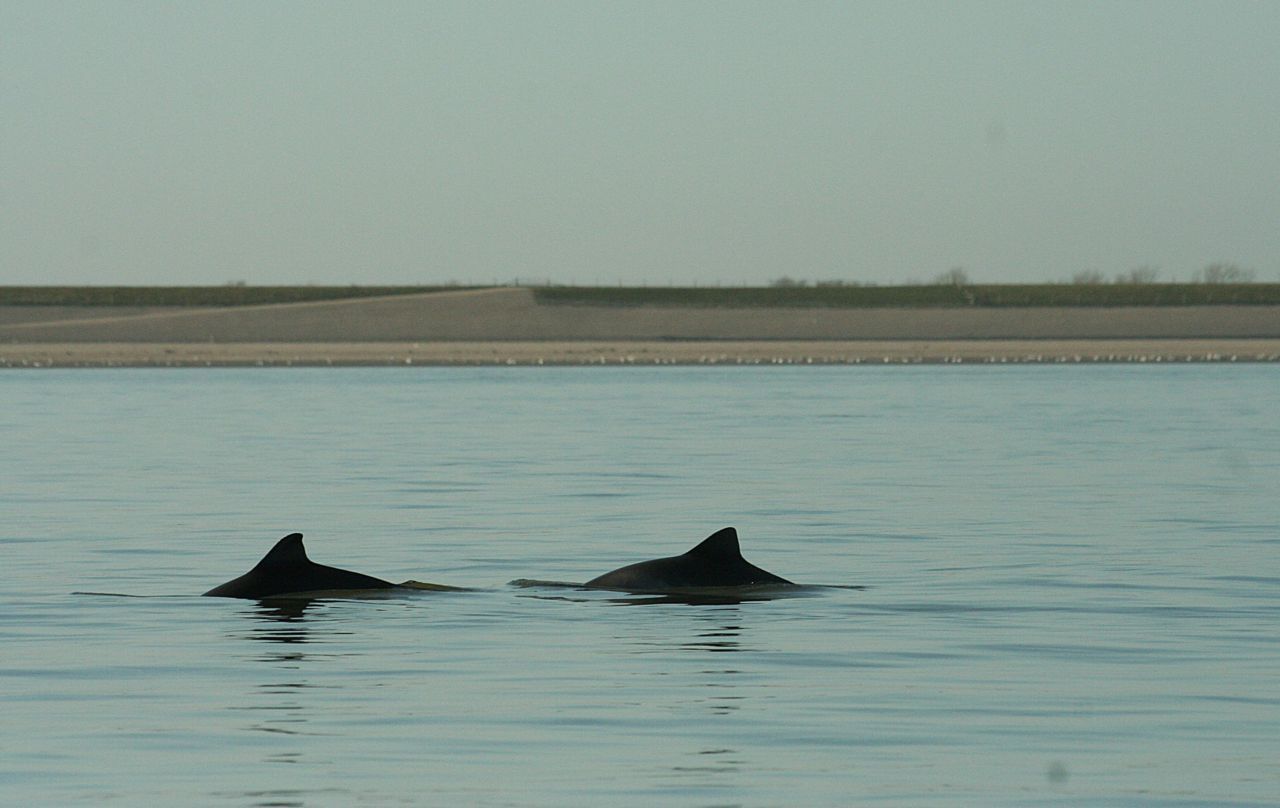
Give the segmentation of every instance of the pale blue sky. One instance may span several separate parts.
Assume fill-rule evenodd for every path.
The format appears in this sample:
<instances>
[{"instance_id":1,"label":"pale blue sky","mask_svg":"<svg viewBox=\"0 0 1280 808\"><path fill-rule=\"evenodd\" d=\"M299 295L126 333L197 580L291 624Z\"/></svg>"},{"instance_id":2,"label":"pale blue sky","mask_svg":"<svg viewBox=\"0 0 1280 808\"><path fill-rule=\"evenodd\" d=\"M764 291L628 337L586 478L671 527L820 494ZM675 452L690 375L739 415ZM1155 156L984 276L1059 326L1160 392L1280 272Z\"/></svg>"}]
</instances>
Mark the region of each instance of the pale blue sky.
<instances>
[{"instance_id":1,"label":"pale blue sky","mask_svg":"<svg viewBox=\"0 0 1280 808\"><path fill-rule=\"evenodd\" d=\"M1208 263L1225 261L1256 270L1260 280L1280 280L1280 2L601 2L0 2L0 283L203 284L495 282L521 278L585 284L762 284L781 276L888 283L927 279L958 265L980 282L1055 281L1086 269L1113 275L1145 264L1160 267L1162 280L1185 279Z\"/></svg>"}]
</instances>

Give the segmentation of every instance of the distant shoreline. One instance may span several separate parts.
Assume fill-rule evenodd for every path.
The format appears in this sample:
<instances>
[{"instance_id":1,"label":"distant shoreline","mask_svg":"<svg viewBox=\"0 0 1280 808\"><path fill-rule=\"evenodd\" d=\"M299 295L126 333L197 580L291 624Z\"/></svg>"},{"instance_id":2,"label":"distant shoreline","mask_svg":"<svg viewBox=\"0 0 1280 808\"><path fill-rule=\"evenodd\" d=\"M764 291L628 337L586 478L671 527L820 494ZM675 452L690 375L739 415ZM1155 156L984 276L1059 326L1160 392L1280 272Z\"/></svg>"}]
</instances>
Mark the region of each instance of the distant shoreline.
<instances>
[{"instance_id":1,"label":"distant shoreline","mask_svg":"<svg viewBox=\"0 0 1280 808\"><path fill-rule=\"evenodd\" d=\"M134 343L147 344L455 343L654 342L887 342L1110 340L1280 339L1280 305L1044 306L868 308L813 306L706 307L666 304L619 306L603 303L545 303L529 288L436 291L413 294L223 306L0 306L0 344Z\"/></svg>"},{"instance_id":2,"label":"distant shoreline","mask_svg":"<svg viewBox=\"0 0 1280 808\"><path fill-rule=\"evenodd\" d=\"M513 341L238 343L0 343L0 368L327 367L393 366L398 367L494 366L636 366L1013 364L1169 363L1174 362L1280 362L1280 339L989 340L779 341Z\"/></svg>"},{"instance_id":3,"label":"distant shoreline","mask_svg":"<svg viewBox=\"0 0 1280 808\"><path fill-rule=\"evenodd\" d=\"M603 300L544 303L532 288L440 289L421 293L215 306L80 306L0 305L0 367L149 367L312 366L864 364L1232 361L1273 362L1280 356L1280 305L1036 306L868 308L793 306L730 307L660 304L617 306Z\"/></svg>"},{"instance_id":4,"label":"distant shoreline","mask_svg":"<svg viewBox=\"0 0 1280 808\"><path fill-rule=\"evenodd\" d=\"M612 307L674 306L692 308L953 308L1280 305L1280 283L1096 283L863 285L855 282L794 283L765 286L578 286L568 285L276 286L225 285L215 286L0 286L0 307L236 307L473 292L481 293L515 289L525 289L539 305L607 306Z\"/></svg>"}]
</instances>

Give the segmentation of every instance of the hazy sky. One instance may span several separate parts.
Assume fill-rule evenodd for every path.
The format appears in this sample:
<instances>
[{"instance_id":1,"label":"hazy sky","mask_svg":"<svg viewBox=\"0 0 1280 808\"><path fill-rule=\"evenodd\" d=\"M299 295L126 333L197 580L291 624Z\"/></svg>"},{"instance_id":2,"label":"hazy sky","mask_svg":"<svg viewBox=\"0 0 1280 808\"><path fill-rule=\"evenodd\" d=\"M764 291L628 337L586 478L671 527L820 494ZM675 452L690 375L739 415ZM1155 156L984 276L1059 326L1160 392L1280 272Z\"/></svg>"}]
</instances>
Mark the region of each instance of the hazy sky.
<instances>
[{"instance_id":1,"label":"hazy sky","mask_svg":"<svg viewBox=\"0 0 1280 808\"><path fill-rule=\"evenodd\" d=\"M1163 280L1185 279L1208 263L1225 261L1256 270L1259 280L1280 281L1280 2L719 2L151 2L0 2L0 284L488 283L516 278L587 284L761 284L782 276L888 283L929 279L955 266L982 282L1048 281L1093 269L1109 276L1143 265L1158 266Z\"/></svg>"}]
</instances>

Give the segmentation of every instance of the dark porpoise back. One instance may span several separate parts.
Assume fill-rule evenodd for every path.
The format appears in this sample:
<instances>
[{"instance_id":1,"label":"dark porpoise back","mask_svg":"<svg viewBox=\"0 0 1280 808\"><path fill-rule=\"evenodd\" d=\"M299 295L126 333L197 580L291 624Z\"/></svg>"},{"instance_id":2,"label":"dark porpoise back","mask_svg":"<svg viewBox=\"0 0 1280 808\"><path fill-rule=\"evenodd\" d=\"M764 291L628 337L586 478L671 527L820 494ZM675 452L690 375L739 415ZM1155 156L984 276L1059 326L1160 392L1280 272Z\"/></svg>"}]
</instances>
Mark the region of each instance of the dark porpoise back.
<instances>
[{"instance_id":1,"label":"dark porpoise back","mask_svg":"<svg viewBox=\"0 0 1280 808\"><path fill-rule=\"evenodd\" d=\"M300 533L292 533L279 540L257 565L245 574L212 589L203 594L211 596L259 599L286 594L331 590L356 590L394 588L396 584L359 573L314 563L307 557Z\"/></svg>"},{"instance_id":2,"label":"dark porpoise back","mask_svg":"<svg viewBox=\"0 0 1280 808\"><path fill-rule=\"evenodd\" d=\"M712 535L684 554L637 563L620 568L588 581L585 586L590 587L642 592L659 592L673 590L769 585L795 585L789 581L751 564L742 557L736 530L732 527L726 527Z\"/></svg>"}]
</instances>

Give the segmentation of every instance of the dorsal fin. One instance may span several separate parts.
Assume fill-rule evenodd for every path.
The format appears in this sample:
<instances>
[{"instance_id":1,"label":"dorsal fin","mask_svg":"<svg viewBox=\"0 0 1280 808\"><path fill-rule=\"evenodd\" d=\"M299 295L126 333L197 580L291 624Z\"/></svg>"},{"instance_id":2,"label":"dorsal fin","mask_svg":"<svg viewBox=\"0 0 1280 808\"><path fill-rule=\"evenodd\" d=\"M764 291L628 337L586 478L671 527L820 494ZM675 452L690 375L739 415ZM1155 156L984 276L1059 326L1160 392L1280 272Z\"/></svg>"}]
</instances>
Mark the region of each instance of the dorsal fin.
<instances>
[{"instance_id":1,"label":"dorsal fin","mask_svg":"<svg viewBox=\"0 0 1280 808\"><path fill-rule=\"evenodd\" d=\"M272 567L281 566L291 566L308 563L308 558L302 542L303 534L299 533L291 533L278 541L259 563L259 567L268 566Z\"/></svg>"},{"instance_id":2,"label":"dorsal fin","mask_svg":"<svg viewBox=\"0 0 1280 808\"><path fill-rule=\"evenodd\" d=\"M741 559L741 555L737 533L735 527L726 527L714 533L692 549L686 554L708 559Z\"/></svg>"}]
</instances>

